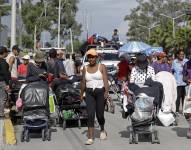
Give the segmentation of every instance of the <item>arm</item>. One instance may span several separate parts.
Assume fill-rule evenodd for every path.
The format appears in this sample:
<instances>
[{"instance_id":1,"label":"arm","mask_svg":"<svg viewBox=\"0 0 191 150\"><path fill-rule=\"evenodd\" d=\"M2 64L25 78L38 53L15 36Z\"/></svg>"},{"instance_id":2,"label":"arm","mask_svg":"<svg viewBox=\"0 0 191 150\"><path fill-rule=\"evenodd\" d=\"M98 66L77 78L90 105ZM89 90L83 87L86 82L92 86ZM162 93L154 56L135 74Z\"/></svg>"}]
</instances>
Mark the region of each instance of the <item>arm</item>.
<instances>
[{"instance_id":1,"label":"arm","mask_svg":"<svg viewBox=\"0 0 191 150\"><path fill-rule=\"evenodd\" d=\"M11 72L12 68L12 67L15 61L17 61L14 59L16 58L12 56L12 58L11 56L8 63L9 65L9 69Z\"/></svg>"},{"instance_id":2,"label":"arm","mask_svg":"<svg viewBox=\"0 0 191 150\"><path fill-rule=\"evenodd\" d=\"M85 70L86 72L85 67L83 67L82 73L82 77L80 85L80 94L81 100L83 100L83 96L85 91L86 84L85 75Z\"/></svg>"},{"instance_id":3,"label":"arm","mask_svg":"<svg viewBox=\"0 0 191 150\"><path fill-rule=\"evenodd\" d=\"M101 67L102 65L101 69L102 68L103 79L105 91L105 98L108 96L109 90L108 78L107 71L107 67L106 69L105 65L102 64Z\"/></svg>"},{"instance_id":4,"label":"arm","mask_svg":"<svg viewBox=\"0 0 191 150\"><path fill-rule=\"evenodd\" d=\"M3 75L5 82L8 87L9 83L10 79L11 81L11 74L9 70L9 66L5 61L5 64L4 62L2 66L1 64L1 70L2 70L1 74Z\"/></svg>"}]
</instances>

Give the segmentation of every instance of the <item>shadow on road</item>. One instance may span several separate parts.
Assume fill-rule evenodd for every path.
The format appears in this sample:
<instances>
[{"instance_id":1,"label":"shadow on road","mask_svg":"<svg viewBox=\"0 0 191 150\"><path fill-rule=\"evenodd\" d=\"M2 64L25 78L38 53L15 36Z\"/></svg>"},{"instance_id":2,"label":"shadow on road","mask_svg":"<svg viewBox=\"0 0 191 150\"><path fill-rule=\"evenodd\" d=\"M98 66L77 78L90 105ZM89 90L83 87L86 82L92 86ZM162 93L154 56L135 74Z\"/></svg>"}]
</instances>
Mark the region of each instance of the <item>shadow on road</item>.
<instances>
[{"instance_id":1,"label":"shadow on road","mask_svg":"<svg viewBox=\"0 0 191 150\"><path fill-rule=\"evenodd\" d=\"M100 130L96 129L94 129L94 137L96 138L100 138ZM89 131L85 130L81 133L84 134L86 134L87 139L88 137L87 132Z\"/></svg>"},{"instance_id":2,"label":"shadow on road","mask_svg":"<svg viewBox=\"0 0 191 150\"><path fill-rule=\"evenodd\" d=\"M130 125L129 127L128 125L127 130L119 132L119 134L120 134L122 138L129 138L130 136Z\"/></svg>"},{"instance_id":3,"label":"shadow on road","mask_svg":"<svg viewBox=\"0 0 191 150\"><path fill-rule=\"evenodd\" d=\"M171 129L176 132L177 136L182 137L186 137L187 132L187 128L175 127Z\"/></svg>"}]
</instances>

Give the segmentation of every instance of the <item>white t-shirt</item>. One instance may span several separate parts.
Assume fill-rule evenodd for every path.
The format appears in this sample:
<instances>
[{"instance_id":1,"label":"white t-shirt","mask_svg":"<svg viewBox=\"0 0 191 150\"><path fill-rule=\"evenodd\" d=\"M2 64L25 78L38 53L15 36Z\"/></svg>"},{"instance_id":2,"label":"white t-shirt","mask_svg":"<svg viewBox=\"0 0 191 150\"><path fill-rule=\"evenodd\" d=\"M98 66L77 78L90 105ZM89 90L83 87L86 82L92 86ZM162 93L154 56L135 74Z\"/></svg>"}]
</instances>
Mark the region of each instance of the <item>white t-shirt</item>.
<instances>
[{"instance_id":1,"label":"white t-shirt","mask_svg":"<svg viewBox=\"0 0 191 150\"><path fill-rule=\"evenodd\" d=\"M136 66L132 69L130 77L130 83L134 83L140 86L143 86L147 78L152 78L152 80L156 81L154 68L150 66L148 66L147 70L145 70L147 69L143 70Z\"/></svg>"},{"instance_id":2,"label":"white t-shirt","mask_svg":"<svg viewBox=\"0 0 191 150\"><path fill-rule=\"evenodd\" d=\"M69 76L75 75L75 67L74 69L75 65L74 61L70 59L66 59L63 63L65 68L66 74Z\"/></svg>"}]
</instances>

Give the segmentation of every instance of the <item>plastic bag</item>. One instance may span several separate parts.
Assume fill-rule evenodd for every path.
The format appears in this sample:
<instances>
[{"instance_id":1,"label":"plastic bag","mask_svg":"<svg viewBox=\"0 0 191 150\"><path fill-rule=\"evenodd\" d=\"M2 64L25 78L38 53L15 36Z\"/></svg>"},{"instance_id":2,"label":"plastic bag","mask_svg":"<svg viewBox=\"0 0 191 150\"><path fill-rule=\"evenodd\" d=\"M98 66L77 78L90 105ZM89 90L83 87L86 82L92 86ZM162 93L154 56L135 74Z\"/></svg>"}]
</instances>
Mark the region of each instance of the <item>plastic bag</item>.
<instances>
[{"instance_id":1,"label":"plastic bag","mask_svg":"<svg viewBox=\"0 0 191 150\"><path fill-rule=\"evenodd\" d=\"M158 118L165 127L166 125L166 127L171 125L175 120L175 118L173 114L172 113L168 113L164 112L160 109L158 115L157 116Z\"/></svg>"},{"instance_id":2,"label":"plastic bag","mask_svg":"<svg viewBox=\"0 0 191 150\"><path fill-rule=\"evenodd\" d=\"M16 102L16 107L17 109L21 109L22 105L23 107L23 102L21 98L18 98Z\"/></svg>"},{"instance_id":3,"label":"plastic bag","mask_svg":"<svg viewBox=\"0 0 191 150\"><path fill-rule=\"evenodd\" d=\"M183 108L183 113L191 113L191 85L190 85L186 88L188 88L187 95L185 96Z\"/></svg>"},{"instance_id":4,"label":"plastic bag","mask_svg":"<svg viewBox=\"0 0 191 150\"><path fill-rule=\"evenodd\" d=\"M140 94L142 95L139 95L136 99L134 106L135 110L134 108L134 113L132 114L132 118L137 121L143 121L149 119L153 118L152 117L153 111L154 106L153 105L154 98L152 97L150 97L144 94Z\"/></svg>"}]
</instances>

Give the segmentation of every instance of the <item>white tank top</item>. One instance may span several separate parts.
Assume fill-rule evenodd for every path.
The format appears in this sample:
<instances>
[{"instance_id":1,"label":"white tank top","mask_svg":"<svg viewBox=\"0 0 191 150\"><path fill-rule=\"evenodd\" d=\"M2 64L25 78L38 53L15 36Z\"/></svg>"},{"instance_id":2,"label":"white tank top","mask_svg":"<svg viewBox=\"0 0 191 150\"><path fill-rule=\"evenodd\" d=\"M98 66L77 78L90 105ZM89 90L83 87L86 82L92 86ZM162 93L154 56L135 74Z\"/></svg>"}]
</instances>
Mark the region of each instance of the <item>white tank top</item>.
<instances>
[{"instance_id":1,"label":"white tank top","mask_svg":"<svg viewBox=\"0 0 191 150\"><path fill-rule=\"evenodd\" d=\"M11 73L11 77L16 78L18 78L17 69L17 61L15 56L12 52L7 56L6 60L9 65L9 61L11 57L14 57L15 59L14 63L11 70L10 69Z\"/></svg>"},{"instance_id":2,"label":"white tank top","mask_svg":"<svg viewBox=\"0 0 191 150\"><path fill-rule=\"evenodd\" d=\"M86 81L86 87L89 88L94 88L92 89L99 88L103 88L104 86L103 77L101 72L99 68L100 68L100 63L98 66L98 70L94 73L90 73L87 71L87 67L85 65L86 71L85 77Z\"/></svg>"}]
</instances>

